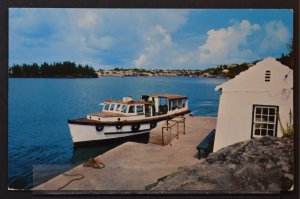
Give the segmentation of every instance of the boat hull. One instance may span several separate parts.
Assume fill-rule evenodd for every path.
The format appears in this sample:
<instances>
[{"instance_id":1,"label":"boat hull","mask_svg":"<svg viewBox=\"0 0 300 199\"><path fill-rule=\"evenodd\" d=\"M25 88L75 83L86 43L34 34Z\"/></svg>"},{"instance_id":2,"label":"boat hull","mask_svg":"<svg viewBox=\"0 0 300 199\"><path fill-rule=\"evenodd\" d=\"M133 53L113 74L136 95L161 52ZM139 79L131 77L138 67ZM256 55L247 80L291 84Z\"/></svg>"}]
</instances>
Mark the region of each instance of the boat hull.
<instances>
[{"instance_id":1,"label":"boat hull","mask_svg":"<svg viewBox=\"0 0 300 199\"><path fill-rule=\"evenodd\" d=\"M121 128L123 129L117 129L116 126L112 126L104 125L102 130L100 131L96 129L97 125L93 125L73 124L69 124L69 126L72 138L74 144L76 143L89 141L102 140L106 140L120 138L129 136L142 134L149 133L151 129L150 124L140 124L140 126L139 130L133 131L132 130L132 125L126 125Z\"/></svg>"},{"instance_id":2,"label":"boat hull","mask_svg":"<svg viewBox=\"0 0 300 199\"><path fill-rule=\"evenodd\" d=\"M83 118L75 120L68 120L71 135L74 145L82 145L79 143L94 142L104 140L108 140L140 135L147 134L154 128L167 120L177 116L184 115L190 113L190 111L186 111L179 114L175 114L170 116L162 117L140 121L135 121L113 122L102 122Z\"/></svg>"},{"instance_id":3,"label":"boat hull","mask_svg":"<svg viewBox=\"0 0 300 199\"><path fill-rule=\"evenodd\" d=\"M82 147L90 147L97 146L108 145L112 146L112 145L116 146L129 141L134 142L142 143L146 144L149 142L150 132L146 132L146 133L130 135L131 136L122 137L118 137L110 139L101 140L97 140L78 142L74 143L74 149L76 150L81 148ZM73 156L74 158L74 153Z\"/></svg>"}]
</instances>

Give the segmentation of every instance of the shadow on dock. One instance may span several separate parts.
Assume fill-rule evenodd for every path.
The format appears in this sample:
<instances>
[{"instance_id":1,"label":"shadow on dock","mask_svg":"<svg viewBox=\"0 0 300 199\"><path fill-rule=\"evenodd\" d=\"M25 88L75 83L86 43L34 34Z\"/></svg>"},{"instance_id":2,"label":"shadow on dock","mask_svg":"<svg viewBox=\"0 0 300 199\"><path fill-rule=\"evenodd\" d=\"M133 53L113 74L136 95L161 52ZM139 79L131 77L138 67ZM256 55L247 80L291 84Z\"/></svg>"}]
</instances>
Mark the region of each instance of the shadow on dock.
<instances>
[{"instance_id":1,"label":"shadow on dock","mask_svg":"<svg viewBox=\"0 0 300 199\"><path fill-rule=\"evenodd\" d=\"M115 139L105 140L95 142L90 145L78 146L74 146L73 151L73 155L71 163L74 165L76 165L80 164L89 159L95 157L104 153L118 146L127 142L134 142L138 143L147 144L149 141L149 133L145 133L147 134L136 135L128 137Z\"/></svg>"}]
</instances>

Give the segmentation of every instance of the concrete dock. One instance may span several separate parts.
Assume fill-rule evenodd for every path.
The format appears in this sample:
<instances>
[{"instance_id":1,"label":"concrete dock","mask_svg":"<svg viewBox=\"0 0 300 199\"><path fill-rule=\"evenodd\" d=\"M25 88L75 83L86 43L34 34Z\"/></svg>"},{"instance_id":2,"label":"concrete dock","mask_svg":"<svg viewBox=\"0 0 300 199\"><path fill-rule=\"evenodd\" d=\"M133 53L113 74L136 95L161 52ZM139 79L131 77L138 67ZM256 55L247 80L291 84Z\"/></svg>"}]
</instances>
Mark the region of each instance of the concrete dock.
<instances>
[{"instance_id":1,"label":"concrete dock","mask_svg":"<svg viewBox=\"0 0 300 199\"><path fill-rule=\"evenodd\" d=\"M197 151L196 147L207 135L212 129L216 128L216 117L187 116L185 125L186 133L180 133L178 140L176 136L176 130L172 130L172 143L167 143L170 138L169 132L165 133L165 145L161 146L161 126L158 126L150 132L150 140L148 144L144 144L131 142L127 142L95 158L95 160L100 161L106 165L103 169L97 169L80 165L65 173L70 174L80 174L85 177L80 180L73 181L61 190L144 190L146 186L156 181L157 179L167 175L174 171L179 167L184 166L189 166L199 162L196 155ZM66 176L62 174L34 188L33 190L57 190L76 177Z\"/></svg>"}]
</instances>

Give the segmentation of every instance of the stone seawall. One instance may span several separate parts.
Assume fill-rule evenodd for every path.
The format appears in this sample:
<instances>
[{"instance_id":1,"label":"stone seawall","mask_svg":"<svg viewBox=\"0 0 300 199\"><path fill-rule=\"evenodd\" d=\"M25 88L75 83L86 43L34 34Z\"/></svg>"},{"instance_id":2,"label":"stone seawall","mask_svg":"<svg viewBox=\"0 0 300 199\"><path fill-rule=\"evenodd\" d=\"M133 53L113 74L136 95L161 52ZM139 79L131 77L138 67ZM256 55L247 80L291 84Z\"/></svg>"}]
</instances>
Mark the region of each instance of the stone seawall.
<instances>
[{"instance_id":1,"label":"stone seawall","mask_svg":"<svg viewBox=\"0 0 300 199\"><path fill-rule=\"evenodd\" d=\"M241 142L224 148L214 153L212 153L205 159L200 160L197 164L180 168L176 171L168 175L145 187L148 190L221 190L237 192L242 191L250 192L283 191L289 190L293 186L294 180L294 148L292 139L280 138L267 136L259 139L255 137L249 141Z\"/></svg>"}]
</instances>

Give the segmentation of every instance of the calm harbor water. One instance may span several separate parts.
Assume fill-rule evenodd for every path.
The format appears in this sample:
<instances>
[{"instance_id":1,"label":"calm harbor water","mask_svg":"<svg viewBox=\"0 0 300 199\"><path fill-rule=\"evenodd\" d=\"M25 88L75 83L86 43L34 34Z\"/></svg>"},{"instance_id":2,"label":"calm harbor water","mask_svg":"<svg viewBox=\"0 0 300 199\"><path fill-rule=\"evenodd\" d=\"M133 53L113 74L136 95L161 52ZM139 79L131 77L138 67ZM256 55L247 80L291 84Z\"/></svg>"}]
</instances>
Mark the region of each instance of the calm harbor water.
<instances>
[{"instance_id":1,"label":"calm harbor water","mask_svg":"<svg viewBox=\"0 0 300 199\"><path fill-rule=\"evenodd\" d=\"M189 97L189 107L192 111L192 115L205 116L217 116L219 99L220 93L214 90L215 86L227 81L226 79L208 78L164 77L128 77L124 78L112 77L102 77L94 79L49 79L45 78L33 79L29 78L9 79L9 105L8 118L9 122L8 137L8 183L10 188L23 189L29 189L81 163L89 158L103 153L117 145L115 144L86 148L73 149L73 145L67 124L67 120L81 117L85 117L87 113L99 111L99 103L109 98L120 99L124 96L131 96L137 99L141 94L162 93L170 93L186 95ZM33 175L40 176L33 180Z\"/></svg>"}]
</instances>

